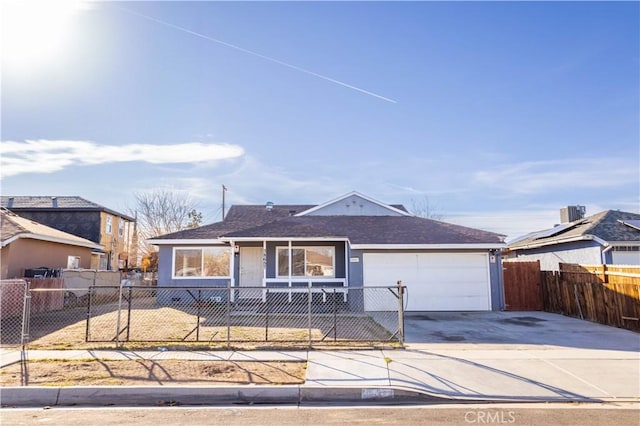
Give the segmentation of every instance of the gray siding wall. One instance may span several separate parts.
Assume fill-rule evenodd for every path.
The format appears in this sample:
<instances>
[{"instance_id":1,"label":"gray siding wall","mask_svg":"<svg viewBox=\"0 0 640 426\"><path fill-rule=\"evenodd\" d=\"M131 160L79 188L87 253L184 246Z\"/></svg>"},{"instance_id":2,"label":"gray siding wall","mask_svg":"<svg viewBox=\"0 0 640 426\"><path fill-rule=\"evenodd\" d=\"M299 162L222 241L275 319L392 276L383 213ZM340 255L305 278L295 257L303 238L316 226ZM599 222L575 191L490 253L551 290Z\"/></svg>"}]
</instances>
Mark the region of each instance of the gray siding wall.
<instances>
[{"instance_id":1,"label":"gray siding wall","mask_svg":"<svg viewBox=\"0 0 640 426\"><path fill-rule=\"evenodd\" d=\"M342 215L365 216L401 216L401 214L379 205L371 202L355 195L353 195L342 200L324 207L309 214L309 216L325 216Z\"/></svg>"},{"instance_id":2,"label":"gray siding wall","mask_svg":"<svg viewBox=\"0 0 640 426\"><path fill-rule=\"evenodd\" d=\"M531 261L540 260L541 270L555 271L559 271L559 263L594 264L602 264L601 246L597 242L589 241L574 242L539 248L524 250L519 250L515 253L517 258L523 260Z\"/></svg>"},{"instance_id":3,"label":"gray siding wall","mask_svg":"<svg viewBox=\"0 0 640 426\"><path fill-rule=\"evenodd\" d=\"M159 304L184 305L190 305L196 302L197 298L206 301L220 300L222 302L226 302L227 292L211 290L205 291L192 291L191 294L185 290L173 289L170 287L183 287L187 288L202 287L226 287L230 284L230 279L173 279L172 275L173 255L173 246L160 246L158 256L158 286L157 299Z\"/></svg>"}]
</instances>

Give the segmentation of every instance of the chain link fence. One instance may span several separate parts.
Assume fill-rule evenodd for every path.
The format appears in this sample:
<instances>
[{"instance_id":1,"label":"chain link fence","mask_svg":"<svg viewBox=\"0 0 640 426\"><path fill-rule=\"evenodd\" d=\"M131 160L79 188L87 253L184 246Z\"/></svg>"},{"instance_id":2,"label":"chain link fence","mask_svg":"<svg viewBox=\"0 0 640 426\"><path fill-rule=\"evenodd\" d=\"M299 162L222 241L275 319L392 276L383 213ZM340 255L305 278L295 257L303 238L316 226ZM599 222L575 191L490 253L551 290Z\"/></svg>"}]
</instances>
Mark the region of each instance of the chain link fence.
<instances>
[{"instance_id":1,"label":"chain link fence","mask_svg":"<svg viewBox=\"0 0 640 426\"><path fill-rule=\"evenodd\" d=\"M2 346L21 345L26 339L32 349L63 349L132 346L148 347L174 345L189 347L234 347L238 345L304 347L358 344L403 344L403 293L400 287L327 288L319 287L276 288L258 287L205 287L93 286L69 292L62 279L48 279L49 283L12 284L11 292L6 282L2 283L2 329L0 335ZM32 308L25 316L24 306Z\"/></svg>"}]
</instances>

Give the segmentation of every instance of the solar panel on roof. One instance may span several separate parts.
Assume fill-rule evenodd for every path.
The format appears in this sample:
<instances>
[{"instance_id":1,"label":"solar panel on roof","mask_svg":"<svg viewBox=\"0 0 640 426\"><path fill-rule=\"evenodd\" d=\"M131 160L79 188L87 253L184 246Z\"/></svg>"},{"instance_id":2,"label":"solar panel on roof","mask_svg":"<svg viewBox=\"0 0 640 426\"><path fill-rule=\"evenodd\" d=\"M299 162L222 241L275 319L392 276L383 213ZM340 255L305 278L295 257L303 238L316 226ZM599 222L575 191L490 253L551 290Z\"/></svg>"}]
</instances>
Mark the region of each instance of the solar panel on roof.
<instances>
[{"instance_id":1,"label":"solar panel on roof","mask_svg":"<svg viewBox=\"0 0 640 426\"><path fill-rule=\"evenodd\" d=\"M548 230L541 231L535 235L536 240L537 239L550 237L556 235L577 225L578 224L572 223L568 223L564 224L557 225L553 228Z\"/></svg>"},{"instance_id":2,"label":"solar panel on roof","mask_svg":"<svg viewBox=\"0 0 640 426\"><path fill-rule=\"evenodd\" d=\"M635 229L640 230L640 220L625 220L623 221L619 221L623 224Z\"/></svg>"}]
</instances>

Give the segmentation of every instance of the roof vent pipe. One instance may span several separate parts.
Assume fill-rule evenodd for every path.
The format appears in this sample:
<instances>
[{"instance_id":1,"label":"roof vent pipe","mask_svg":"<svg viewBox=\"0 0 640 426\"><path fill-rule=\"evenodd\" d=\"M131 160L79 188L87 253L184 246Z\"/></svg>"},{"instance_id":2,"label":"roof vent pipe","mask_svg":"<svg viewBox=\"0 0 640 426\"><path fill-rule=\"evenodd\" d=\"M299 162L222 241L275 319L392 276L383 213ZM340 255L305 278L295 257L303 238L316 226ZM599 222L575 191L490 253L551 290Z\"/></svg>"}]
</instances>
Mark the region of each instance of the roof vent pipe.
<instances>
[{"instance_id":1,"label":"roof vent pipe","mask_svg":"<svg viewBox=\"0 0 640 426\"><path fill-rule=\"evenodd\" d=\"M270 201L269 200L266 204L266 208L269 212L270 211L273 209L274 203Z\"/></svg>"},{"instance_id":2,"label":"roof vent pipe","mask_svg":"<svg viewBox=\"0 0 640 426\"><path fill-rule=\"evenodd\" d=\"M53 208L57 208L58 206L58 202L57 197L53 196L51 197L52 203Z\"/></svg>"}]
</instances>

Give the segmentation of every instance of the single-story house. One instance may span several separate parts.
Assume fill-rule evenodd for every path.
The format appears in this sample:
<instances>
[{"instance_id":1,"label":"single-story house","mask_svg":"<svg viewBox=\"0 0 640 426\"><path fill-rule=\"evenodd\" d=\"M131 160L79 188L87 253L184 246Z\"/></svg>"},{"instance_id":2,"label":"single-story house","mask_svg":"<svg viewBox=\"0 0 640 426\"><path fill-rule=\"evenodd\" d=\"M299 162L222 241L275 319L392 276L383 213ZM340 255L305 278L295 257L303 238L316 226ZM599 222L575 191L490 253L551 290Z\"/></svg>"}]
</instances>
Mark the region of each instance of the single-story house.
<instances>
[{"instance_id":1,"label":"single-story house","mask_svg":"<svg viewBox=\"0 0 640 426\"><path fill-rule=\"evenodd\" d=\"M640 214L613 210L606 210L590 216L564 222L549 229L528 234L509 243L506 250L506 257L515 257L522 260L540 260L541 270L559 270L559 263L596 264L617 264L640 265Z\"/></svg>"},{"instance_id":2,"label":"single-story house","mask_svg":"<svg viewBox=\"0 0 640 426\"><path fill-rule=\"evenodd\" d=\"M0 278L21 278L25 276L25 270L40 268L56 269L69 268L90 268L93 250L102 250L103 247L91 241L47 226L26 218L17 215L5 209L0 209L0 233L1 237L0 260L1 267Z\"/></svg>"},{"instance_id":3,"label":"single-story house","mask_svg":"<svg viewBox=\"0 0 640 426\"><path fill-rule=\"evenodd\" d=\"M394 286L399 281L408 288L407 311L473 311L502 310L503 304L501 250L504 246L502 235L443 222L414 216L401 205L386 204L356 192L352 192L320 205L233 205L223 221L150 239L150 243L159 247L158 286L220 286L277 288L294 293L296 287L328 287L340 290L346 299L350 289L379 286ZM260 290L247 290L238 292L238 297L260 298ZM375 300L364 300L364 310L375 310Z\"/></svg>"}]
</instances>

